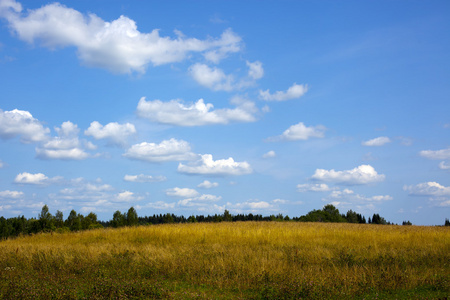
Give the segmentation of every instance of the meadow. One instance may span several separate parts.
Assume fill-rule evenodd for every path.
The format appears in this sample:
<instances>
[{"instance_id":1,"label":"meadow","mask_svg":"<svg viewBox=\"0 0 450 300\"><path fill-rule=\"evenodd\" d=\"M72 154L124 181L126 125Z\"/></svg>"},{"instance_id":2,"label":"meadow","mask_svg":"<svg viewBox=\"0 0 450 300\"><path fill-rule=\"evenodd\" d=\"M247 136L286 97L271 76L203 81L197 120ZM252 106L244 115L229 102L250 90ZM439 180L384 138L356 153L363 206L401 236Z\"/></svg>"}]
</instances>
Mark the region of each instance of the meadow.
<instances>
[{"instance_id":1,"label":"meadow","mask_svg":"<svg viewBox=\"0 0 450 300\"><path fill-rule=\"evenodd\" d=\"M0 299L6 299L447 299L450 294L450 232L448 227L404 226L333 223L263 222L223 222L219 223L191 223L100 229L79 232L43 233L0 241Z\"/></svg>"}]
</instances>

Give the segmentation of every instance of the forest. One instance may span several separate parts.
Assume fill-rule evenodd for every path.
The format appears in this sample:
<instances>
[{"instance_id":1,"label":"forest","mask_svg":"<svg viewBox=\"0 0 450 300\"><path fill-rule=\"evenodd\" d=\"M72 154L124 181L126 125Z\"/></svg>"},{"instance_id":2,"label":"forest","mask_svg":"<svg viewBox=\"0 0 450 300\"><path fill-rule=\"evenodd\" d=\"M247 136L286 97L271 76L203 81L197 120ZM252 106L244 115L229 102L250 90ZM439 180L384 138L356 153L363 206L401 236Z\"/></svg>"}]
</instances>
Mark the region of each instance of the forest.
<instances>
[{"instance_id":1,"label":"forest","mask_svg":"<svg viewBox=\"0 0 450 300\"><path fill-rule=\"evenodd\" d=\"M322 222L372 224L391 225L392 223L387 221L378 214L374 213L372 217L366 218L360 214L350 210L345 214L341 214L337 208L331 204L327 204L321 209L311 211L306 214L299 217L295 217L283 216L282 214L265 216L258 214L232 214L226 209L223 214L206 215L192 215L188 217L175 215L170 213L139 217L134 207L130 207L127 212L115 211L111 220L107 221L98 220L97 215L91 211L88 215L83 215L71 209L68 217L64 220L63 212L58 210L55 215L51 214L47 205L43 206L41 211L37 217L28 219L23 216L8 218L0 217L0 238L3 239L11 237L16 237L20 235L35 234L41 232L60 232L77 231L111 227L116 228L127 226L150 225L173 223L190 223L205 222L209 223L222 222L253 221L302 222ZM411 221L403 221L402 225L412 225ZM444 224L449 227L450 223L447 218Z\"/></svg>"}]
</instances>

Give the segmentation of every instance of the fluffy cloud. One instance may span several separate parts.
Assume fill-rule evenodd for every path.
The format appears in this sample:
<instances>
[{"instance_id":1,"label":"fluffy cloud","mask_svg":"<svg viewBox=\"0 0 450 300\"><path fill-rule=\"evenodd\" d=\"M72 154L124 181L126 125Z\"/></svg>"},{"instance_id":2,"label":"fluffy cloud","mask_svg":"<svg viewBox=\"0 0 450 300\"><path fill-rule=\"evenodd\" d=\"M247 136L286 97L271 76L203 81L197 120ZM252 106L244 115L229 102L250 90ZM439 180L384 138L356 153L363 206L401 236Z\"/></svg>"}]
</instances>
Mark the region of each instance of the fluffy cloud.
<instances>
[{"instance_id":1,"label":"fluffy cloud","mask_svg":"<svg viewBox=\"0 0 450 300\"><path fill-rule=\"evenodd\" d=\"M298 184L297 187L298 191L301 192L306 192L310 191L315 192L325 192L333 190L327 184L321 183L323 184Z\"/></svg>"},{"instance_id":2,"label":"fluffy cloud","mask_svg":"<svg viewBox=\"0 0 450 300\"><path fill-rule=\"evenodd\" d=\"M202 207L209 206L211 202L215 202L220 200L223 199L219 196L217 196L209 194L204 194L196 197L188 198L178 201L178 205L186 207L191 207L195 206L198 207Z\"/></svg>"},{"instance_id":3,"label":"fluffy cloud","mask_svg":"<svg viewBox=\"0 0 450 300\"><path fill-rule=\"evenodd\" d=\"M0 108L0 138L5 139L13 138L17 136L20 136L21 141L25 143L34 142L41 142L47 140L50 130L46 128L36 119L29 112L16 109L9 111L2 111Z\"/></svg>"},{"instance_id":4,"label":"fluffy cloud","mask_svg":"<svg viewBox=\"0 0 450 300\"><path fill-rule=\"evenodd\" d=\"M211 182L207 180L206 180L201 183L197 185L197 187L202 188L208 189L217 187L220 185L216 182Z\"/></svg>"},{"instance_id":5,"label":"fluffy cloud","mask_svg":"<svg viewBox=\"0 0 450 300\"><path fill-rule=\"evenodd\" d=\"M56 127L55 129L59 137L55 137L44 143L36 149L37 158L46 159L75 160L82 160L90 157L90 154L85 151L87 149L92 150L96 148L92 143L82 140L80 141L78 137L79 131L78 126L69 121L62 123L60 128Z\"/></svg>"},{"instance_id":6,"label":"fluffy cloud","mask_svg":"<svg viewBox=\"0 0 450 300\"><path fill-rule=\"evenodd\" d=\"M43 185L49 184L61 181L62 177L57 176L52 178L48 178L47 176L42 173L36 173L34 174L26 172L25 172L17 174L14 180L14 183L21 184Z\"/></svg>"},{"instance_id":7,"label":"fluffy cloud","mask_svg":"<svg viewBox=\"0 0 450 300\"><path fill-rule=\"evenodd\" d=\"M431 159L442 159L440 160L446 159L450 159L450 148L446 148L448 149L436 150L424 150L420 152L420 155L426 158Z\"/></svg>"},{"instance_id":8,"label":"fluffy cloud","mask_svg":"<svg viewBox=\"0 0 450 300\"><path fill-rule=\"evenodd\" d=\"M165 192L168 196L181 197L185 197L189 198L198 196L199 194L196 190L187 188L182 188L174 187L176 188L169 189Z\"/></svg>"},{"instance_id":9,"label":"fluffy cloud","mask_svg":"<svg viewBox=\"0 0 450 300\"><path fill-rule=\"evenodd\" d=\"M138 205L136 205L136 209L149 208L160 210L169 210L174 208L176 203L168 203L161 201L156 201L158 202L153 202L147 203L147 204L142 206Z\"/></svg>"},{"instance_id":10,"label":"fluffy cloud","mask_svg":"<svg viewBox=\"0 0 450 300\"><path fill-rule=\"evenodd\" d=\"M143 199L141 196L138 196L134 193L130 191L122 191L124 192L117 193L111 200L114 202L123 202L127 203L137 201L139 201Z\"/></svg>"},{"instance_id":11,"label":"fluffy cloud","mask_svg":"<svg viewBox=\"0 0 450 300\"><path fill-rule=\"evenodd\" d=\"M345 204L349 205L359 203L373 203L393 200L393 197L389 195L377 195L369 197L355 193L353 190L347 189L342 190L336 190L332 191L330 195L322 200L335 203L342 205Z\"/></svg>"},{"instance_id":12,"label":"fluffy cloud","mask_svg":"<svg viewBox=\"0 0 450 300\"><path fill-rule=\"evenodd\" d=\"M308 127L304 125L305 124L301 122L291 126L286 130L284 131L282 135L268 138L268 141L286 141L307 140L312 137L319 138L323 138L324 136L325 127L321 125Z\"/></svg>"},{"instance_id":13,"label":"fluffy cloud","mask_svg":"<svg viewBox=\"0 0 450 300\"><path fill-rule=\"evenodd\" d=\"M7 19L9 26L21 40L31 43L38 41L45 47L52 49L63 47L76 47L79 60L88 65L103 68L114 72L127 73L135 71L144 73L148 64L158 65L182 61L191 52L203 53L208 60L218 62L230 53L240 51L241 38L229 29L224 32L220 38L202 40L184 37L182 33L175 31L176 38L160 36L159 30L155 29L148 33L140 33L135 22L124 15L111 22L106 22L94 14L86 15L58 3L49 4L34 10L28 10L24 14L19 3L11 1L2 2L3 7L0 11L0 15Z\"/></svg>"},{"instance_id":14,"label":"fluffy cloud","mask_svg":"<svg viewBox=\"0 0 450 300\"><path fill-rule=\"evenodd\" d=\"M23 197L24 193L20 191L14 191L6 190L4 191L0 191L0 198L13 199L17 199Z\"/></svg>"},{"instance_id":15,"label":"fluffy cloud","mask_svg":"<svg viewBox=\"0 0 450 300\"><path fill-rule=\"evenodd\" d=\"M350 170L339 171L320 169L316 169L314 174L311 178L315 180L325 181L351 185L362 184L367 184L382 181L385 179L385 175L377 173L373 167L369 165L362 165Z\"/></svg>"},{"instance_id":16,"label":"fluffy cloud","mask_svg":"<svg viewBox=\"0 0 450 300\"><path fill-rule=\"evenodd\" d=\"M448 163L447 165L445 161L441 161L443 162L440 162L439 167L440 169L445 170L450 170L450 166Z\"/></svg>"},{"instance_id":17,"label":"fluffy cloud","mask_svg":"<svg viewBox=\"0 0 450 300\"><path fill-rule=\"evenodd\" d=\"M263 158L271 158L276 157L276 155L275 151L271 150L272 151L269 151L263 155Z\"/></svg>"},{"instance_id":18,"label":"fluffy cloud","mask_svg":"<svg viewBox=\"0 0 450 300\"><path fill-rule=\"evenodd\" d=\"M102 139L107 139L110 143L118 145L125 145L129 136L134 135L136 132L135 126L130 123L123 124L119 124L116 122L109 123L104 126L99 123L99 122L95 121L90 124L90 127L86 130L84 132L85 135L92 136L97 140Z\"/></svg>"},{"instance_id":19,"label":"fluffy cloud","mask_svg":"<svg viewBox=\"0 0 450 300\"><path fill-rule=\"evenodd\" d=\"M234 88L233 84L234 80L233 75L227 75L220 69L215 67L211 68L205 64L197 63L188 68L191 76L192 76L194 80L198 82L199 84L215 91L232 91Z\"/></svg>"},{"instance_id":20,"label":"fluffy cloud","mask_svg":"<svg viewBox=\"0 0 450 300\"><path fill-rule=\"evenodd\" d=\"M254 115L258 111L253 102L247 101L242 101L238 103L236 108L232 109L221 109L213 110L213 104L209 103L205 104L203 99L199 99L196 103L186 105L181 100L172 100L168 102L163 102L159 100L147 101L142 97L139 102L137 108L137 112L138 116L161 123L182 126L197 126L219 124L227 124L230 122L252 122L256 120Z\"/></svg>"},{"instance_id":21,"label":"fluffy cloud","mask_svg":"<svg viewBox=\"0 0 450 300\"><path fill-rule=\"evenodd\" d=\"M151 162L178 161L185 160L192 160L197 158L199 156L189 151L191 150L189 144L189 143L183 140L177 140L173 138L172 139L163 141L159 144L145 142L131 146L123 156L132 159L141 160Z\"/></svg>"},{"instance_id":22,"label":"fluffy cloud","mask_svg":"<svg viewBox=\"0 0 450 300\"><path fill-rule=\"evenodd\" d=\"M233 204L229 203L226 204L227 209L236 213L259 213L262 211L273 211L278 209L275 205L265 201L251 200L245 202Z\"/></svg>"},{"instance_id":23,"label":"fluffy cloud","mask_svg":"<svg viewBox=\"0 0 450 300\"><path fill-rule=\"evenodd\" d=\"M391 140L387 137L379 137L366 141L362 142L362 145L365 146L382 146L386 144L391 142Z\"/></svg>"},{"instance_id":24,"label":"fluffy cloud","mask_svg":"<svg viewBox=\"0 0 450 300\"><path fill-rule=\"evenodd\" d=\"M252 169L249 163L245 162L235 162L233 158L218 160L214 161L212 154L203 154L199 160L191 163L187 165L179 164L178 169L179 172L188 174L209 175L217 175L221 176L228 175L241 175L248 174L252 173Z\"/></svg>"},{"instance_id":25,"label":"fluffy cloud","mask_svg":"<svg viewBox=\"0 0 450 300\"><path fill-rule=\"evenodd\" d=\"M138 175L125 175L124 177L124 181L132 182L145 183L155 182L159 182L167 180L168 179L164 176L155 176L140 174Z\"/></svg>"},{"instance_id":26,"label":"fluffy cloud","mask_svg":"<svg viewBox=\"0 0 450 300\"><path fill-rule=\"evenodd\" d=\"M260 98L266 101L284 101L299 98L305 94L309 88L305 85L299 85L295 83L285 92L281 91L278 91L273 94L270 94L269 90L264 91L260 90L259 93Z\"/></svg>"},{"instance_id":27,"label":"fluffy cloud","mask_svg":"<svg viewBox=\"0 0 450 300\"><path fill-rule=\"evenodd\" d=\"M249 77L256 80L262 78L264 75L264 70L262 66L262 63L258 61L256 61L252 63L248 61L246 61L246 63L249 69L248 74Z\"/></svg>"},{"instance_id":28,"label":"fluffy cloud","mask_svg":"<svg viewBox=\"0 0 450 300\"><path fill-rule=\"evenodd\" d=\"M421 183L416 185L404 186L404 190L409 192L410 195L419 196L430 196L437 197L446 196L450 196L450 187L446 187L436 182L427 182L425 183Z\"/></svg>"}]
</instances>

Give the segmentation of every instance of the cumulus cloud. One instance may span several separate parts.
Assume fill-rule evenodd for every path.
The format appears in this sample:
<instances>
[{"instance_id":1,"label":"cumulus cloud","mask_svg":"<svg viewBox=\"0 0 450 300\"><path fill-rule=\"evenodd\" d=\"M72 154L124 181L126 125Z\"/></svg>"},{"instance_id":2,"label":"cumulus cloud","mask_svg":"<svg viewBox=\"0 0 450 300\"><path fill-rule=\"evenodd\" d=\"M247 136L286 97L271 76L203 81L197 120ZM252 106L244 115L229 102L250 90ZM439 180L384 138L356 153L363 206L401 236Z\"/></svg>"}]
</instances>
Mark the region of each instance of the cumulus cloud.
<instances>
[{"instance_id":1,"label":"cumulus cloud","mask_svg":"<svg viewBox=\"0 0 450 300\"><path fill-rule=\"evenodd\" d=\"M22 198L24 194L23 192L19 191L14 191L6 190L4 191L0 191L0 198L9 199L15 199Z\"/></svg>"},{"instance_id":2,"label":"cumulus cloud","mask_svg":"<svg viewBox=\"0 0 450 300\"><path fill-rule=\"evenodd\" d=\"M290 126L287 130L284 131L282 135L268 138L268 141L286 141L307 140L314 137L317 138L323 138L326 127L321 125L315 126L311 126L309 127L305 126L303 122Z\"/></svg>"},{"instance_id":3,"label":"cumulus cloud","mask_svg":"<svg viewBox=\"0 0 450 300\"><path fill-rule=\"evenodd\" d=\"M206 180L201 183L197 185L197 187L202 188L208 189L217 187L220 185L216 182L211 182L207 180Z\"/></svg>"},{"instance_id":4,"label":"cumulus cloud","mask_svg":"<svg viewBox=\"0 0 450 300\"><path fill-rule=\"evenodd\" d=\"M439 167L440 169L445 170L450 170L450 164L446 164L445 160L444 162L443 160L441 163L440 161Z\"/></svg>"},{"instance_id":5,"label":"cumulus cloud","mask_svg":"<svg viewBox=\"0 0 450 300\"><path fill-rule=\"evenodd\" d=\"M61 127L56 127L55 129L59 137L54 137L36 148L36 153L38 158L45 159L75 160L82 160L92 156L86 152L86 149L92 150L97 147L91 143L84 140L79 140L78 136L79 132L78 126L69 121L62 123Z\"/></svg>"},{"instance_id":6,"label":"cumulus cloud","mask_svg":"<svg viewBox=\"0 0 450 300\"><path fill-rule=\"evenodd\" d=\"M251 122L256 121L255 114L258 110L253 102L248 101L234 102L238 107L231 109L226 108L214 110L213 104L209 103L205 104L203 98L194 103L186 104L179 100L172 100L168 102L163 102L159 100L147 101L142 97L139 102L137 108L137 112L138 116L160 123L181 126L196 126L220 124L227 124L231 122Z\"/></svg>"},{"instance_id":7,"label":"cumulus cloud","mask_svg":"<svg viewBox=\"0 0 450 300\"><path fill-rule=\"evenodd\" d=\"M230 29L226 30L219 38L210 38L203 40L192 38L186 38L180 31L175 31L176 37L160 36L159 30L155 29L148 33L143 33L138 30L135 21L125 16L121 16L111 22L106 22L94 14L84 15L78 11L57 3L48 4L40 8L23 12L19 3L10 0L2 3L3 7L0 11L0 16L6 18L12 31L16 33L19 38L29 43L39 41L42 46L52 49L63 47L76 47L79 59L85 64L106 69L118 73L129 73L134 71L144 73L149 64L158 65L183 61L189 53L202 53L210 61L218 62L230 53L237 52L241 50L241 38Z\"/></svg>"},{"instance_id":8,"label":"cumulus cloud","mask_svg":"<svg viewBox=\"0 0 450 300\"><path fill-rule=\"evenodd\" d=\"M222 199L222 197L214 195L208 194L202 194L202 195L195 197L188 198L178 201L178 205L185 207L194 207L194 206L198 207L202 207L209 206L212 202L216 202Z\"/></svg>"},{"instance_id":9,"label":"cumulus cloud","mask_svg":"<svg viewBox=\"0 0 450 300\"><path fill-rule=\"evenodd\" d=\"M97 140L102 139L106 139L109 143L119 145L125 145L129 136L134 135L136 132L135 126L131 123L121 124L116 123L118 122L113 122L109 123L104 126L98 122L96 120L90 124L90 127L86 130L84 132L85 135L94 137Z\"/></svg>"},{"instance_id":10,"label":"cumulus cloud","mask_svg":"<svg viewBox=\"0 0 450 300\"><path fill-rule=\"evenodd\" d=\"M385 180L385 175L381 174L378 174L376 170L372 166L368 165L362 165L350 170L339 171L320 169L316 169L315 173L311 178L315 180L332 182L351 185L366 184L378 182Z\"/></svg>"},{"instance_id":11,"label":"cumulus cloud","mask_svg":"<svg viewBox=\"0 0 450 300\"><path fill-rule=\"evenodd\" d=\"M379 137L366 141L362 142L362 145L365 146L382 146L386 144L391 142L391 140L387 137L386 137L382 136L384 137Z\"/></svg>"},{"instance_id":12,"label":"cumulus cloud","mask_svg":"<svg viewBox=\"0 0 450 300\"><path fill-rule=\"evenodd\" d=\"M125 175L124 177L124 181L132 182L145 183L155 182L159 182L167 180L168 179L164 176L155 176L140 174L138 175Z\"/></svg>"},{"instance_id":13,"label":"cumulus cloud","mask_svg":"<svg viewBox=\"0 0 450 300\"><path fill-rule=\"evenodd\" d=\"M179 197L187 197L189 198L198 196L199 194L196 190L187 188L180 188L176 187L171 189L166 190L166 195L170 196Z\"/></svg>"},{"instance_id":14,"label":"cumulus cloud","mask_svg":"<svg viewBox=\"0 0 450 300\"><path fill-rule=\"evenodd\" d=\"M172 139L163 141L159 144L145 142L131 146L126 152L123 156L132 159L153 162L177 161L188 160L194 160L199 156L189 151L191 150L189 143L183 140L179 140L172 138Z\"/></svg>"},{"instance_id":15,"label":"cumulus cloud","mask_svg":"<svg viewBox=\"0 0 450 300\"><path fill-rule=\"evenodd\" d=\"M171 203L167 203L162 201L159 201L155 202L151 202L146 204L142 206L140 205L136 205L136 209L149 208L160 210L169 210L175 208L176 203L175 202Z\"/></svg>"},{"instance_id":16,"label":"cumulus cloud","mask_svg":"<svg viewBox=\"0 0 450 300\"><path fill-rule=\"evenodd\" d=\"M276 157L276 155L275 151L271 150L272 151L269 151L263 155L263 158L271 158Z\"/></svg>"},{"instance_id":17,"label":"cumulus cloud","mask_svg":"<svg viewBox=\"0 0 450 300\"><path fill-rule=\"evenodd\" d=\"M446 148L448 149L434 150L424 150L420 152L420 155L423 157L430 159L440 159L438 160L450 159L450 148Z\"/></svg>"},{"instance_id":18,"label":"cumulus cloud","mask_svg":"<svg viewBox=\"0 0 450 300\"><path fill-rule=\"evenodd\" d=\"M124 192L120 192L113 196L111 199L113 202L123 202L127 203L132 202L139 201L143 199L143 197L139 196L138 196L134 193L130 191L122 191Z\"/></svg>"},{"instance_id":19,"label":"cumulus cloud","mask_svg":"<svg viewBox=\"0 0 450 300\"><path fill-rule=\"evenodd\" d=\"M322 183L320 184L299 184L298 183L297 188L299 192L310 192L308 191L317 192L325 192L333 190L333 189L328 186L327 184Z\"/></svg>"},{"instance_id":20,"label":"cumulus cloud","mask_svg":"<svg viewBox=\"0 0 450 300\"><path fill-rule=\"evenodd\" d=\"M14 183L21 184L42 185L50 184L53 183L58 182L62 180L62 177L58 176L51 178L48 177L42 173L36 173L34 174L26 172L25 172L17 174L14 180Z\"/></svg>"},{"instance_id":21,"label":"cumulus cloud","mask_svg":"<svg viewBox=\"0 0 450 300\"><path fill-rule=\"evenodd\" d=\"M275 205L276 203L272 204L268 202L264 201L254 200L249 200L244 202L232 204L233 203L227 203L226 206L230 211L237 213L258 213L277 210L277 206Z\"/></svg>"},{"instance_id":22,"label":"cumulus cloud","mask_svg":"<svg viewBox=\"0 0 450 300\"><path fill-rule=\"evenodd\" d=\"M258 61L256 61L252 63L248 61L246 61L246 65L247 65L249 69L248 74L249 77L256 80L262 78L264 75L264 70L262 66L262 63Z\"/></svg>"},{"instance_id":23,"label":"cumulus cloud","mask_svg":"<svg viewBox=\"0 0 450 300\"><path fill-rule=\"evenodd\" d=\"M234 85L234 79L232 75L227 75L220 69L215 67L211 68L207 65L199 63L196 63L189 68L189 72L195 81L201 85L206 87L215 91L231 91L235 89Z\"/></svg>"},{"instance_id":24,"label":"cumulus cloud","mask_svg":"<svg viewBox=\"0 0 450 300\"><path fill-rule=\"evenodd\" d=\"M241 175L248 174L252 173L252 169L249 163L245 162L235 162L233 158L218 160L214 161L212 154L203 154L200 159L196 161L186 165L180 163L178 167L178 171L182 173L190 174L205 175L216 175L220 176L231 175Z\"/></svg>"},{"instance_id":25,"label":"cumulus cloud","mask_svg":"<svg viewBox=\"0 0 450 300\"><path fill-rule=\"evenodd\" d=\"M26 143L35 142L41 142L47 140L49 137L50 130L42 125L41 122L34 118L28 111L24 111L16 109L9 111L4 111L0 109L0 138L4 139L8 139L13 138L19 136L22 142Z\"/></svg>"},{"instance_id":26,"label":"cumulus cloud","mask_svg":"<svg viewBox=\"0 0 450 300\"><path fill-rule=\"evenodd\" d=\"M409 195L420 196L432 196L437 197L446 196L450 196L450 187L446 187L436 182L427 182L425 183L421 183L416 185L404 186L404 190L409 192Z\"/></svg>"},{"instance_id":27,"label":"cumulus cloud","mask_svg":"<svg viewBox=\"0 0 450 300\"><path fill-rule=\"evenodd\" d=\"M295 83L290 87L289 87L287 91L278 91L272 94L270 93L269 89L265 91L260 90L259 93L259 97L264 100L267 101L284 101L299 98L305 94L309 88L305 85L299 85Z\"/></svg>"}]
</instances>

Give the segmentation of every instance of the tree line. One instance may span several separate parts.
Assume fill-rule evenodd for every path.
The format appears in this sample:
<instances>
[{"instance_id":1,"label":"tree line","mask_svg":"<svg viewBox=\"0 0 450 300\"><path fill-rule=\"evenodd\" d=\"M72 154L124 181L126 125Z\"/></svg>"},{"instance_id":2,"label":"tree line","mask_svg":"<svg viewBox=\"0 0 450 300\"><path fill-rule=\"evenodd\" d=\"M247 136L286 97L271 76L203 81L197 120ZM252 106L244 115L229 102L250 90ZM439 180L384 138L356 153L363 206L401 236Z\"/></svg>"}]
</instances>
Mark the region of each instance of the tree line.
<instances>
[{"instance_id":1,"label":"tree line","mask_svg":"<svg viewBox=\"0 0 450 300\"><path fill-rule=\"evenodd\" d=\"M86 215L79 214L75 210L71 210L66 220L64 220L62 212L58 210L55 215L51 214L47 205L44 205L37 218L33 218L27 219L23 216L8 218L0 217L0 239L22 235L31 234L35 234L41 232L60 232L77 231L111 227L116 228L127 226L131 226L172 223L218 222L257 221L275 221L282 222L286 221L303 222L333 222L388 225L392 224L378 214L374 214L366 220L365 216L350 210L345 214L341 214L337 208L330 203L319 210L314 210L302 216L290 218L288 215L284 216L281 213L277 215L263 216L260 214L239 214L233 215L226 209L223 214L207 215L192 215L188 217L174 215L169 213L150 216L139 217L133 206L124 213L118 211L114 212L112 220L106 221L97 220L97 215L92 212ZM411 221L404 221L402 225L412 225ZM450 226L450 222L446 218L444 226Z\"/></svg>"}]
</instances>

